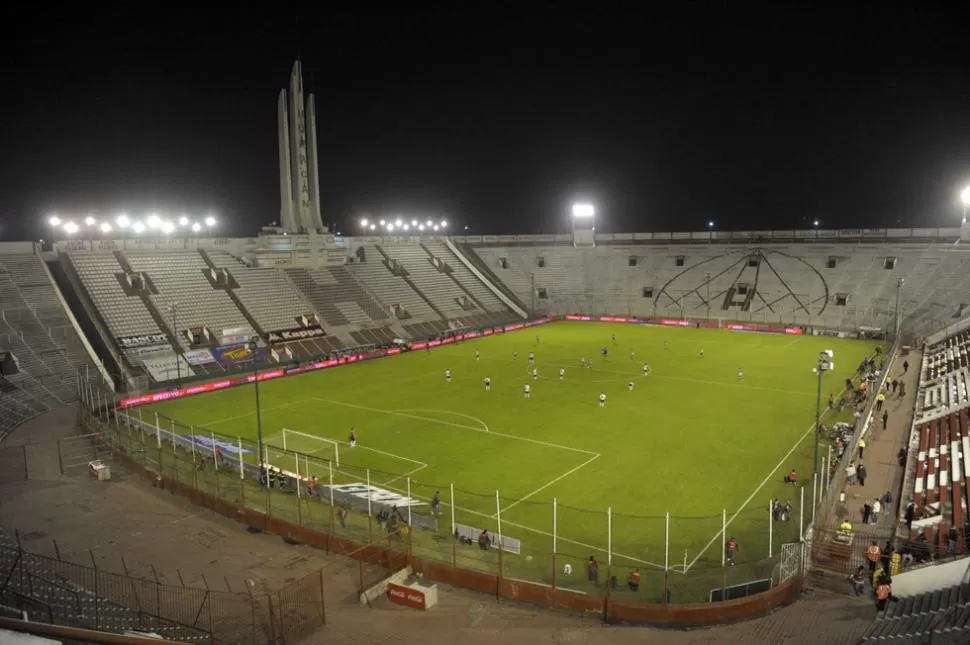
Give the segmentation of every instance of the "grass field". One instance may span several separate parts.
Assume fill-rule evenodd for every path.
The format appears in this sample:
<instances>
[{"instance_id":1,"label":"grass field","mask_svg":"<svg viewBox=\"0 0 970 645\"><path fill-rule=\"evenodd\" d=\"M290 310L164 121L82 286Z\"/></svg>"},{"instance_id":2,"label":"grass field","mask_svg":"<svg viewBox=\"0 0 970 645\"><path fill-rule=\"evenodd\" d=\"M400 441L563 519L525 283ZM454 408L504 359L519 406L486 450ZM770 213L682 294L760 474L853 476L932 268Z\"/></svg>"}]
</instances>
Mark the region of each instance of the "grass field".
<instances>
[{"instance_id":1,"label":"grass field","mask_svg":"<svg viewBox=\"0 0 970 645\"><path fill-rule=\"evenodd\" d=\"M794 520L775 530L775 544L797 537L797 491L781 481L790 467L799 468L811 499L810 479L816 380L812 370L820 350L834 349L837 369L824 377L823 398L839 392L862 358L873 353L876 343L851 340L615 324L559 322L526 330L260 384L263 437L266 444L279 444L282 427L346 443L351 426L357 428L358 447L339 446L343 477L358 481L363 469L371 469L372 484L403 492L409 475L414 496L427 500L439 488L446 502L441 532L449 532L449 484L454 484L457 521L495 531L497 527L495 491L500 490L502 533L523 540L522 556L506 555L506 563L531 578L548 578L553 498L558 499L558 552L578 565L591 554L604 561L608 538L607 508L612 508L612 547L616 565L652 569L665 566L665 513L671 513L669 562L676 571L721 565L720 526L725 509L742 559L766 558L769 499L792 500L796 507ZM255 439L257 426L253 387L243 387L152 406L160 414L225 435ZM291 438L289 448L326 457L331 450L321 441ZM539 380L533 381L528 369L528 352L535 352ZM593 360L592 370L579 367L582 357ZM525 383L533 386L530 400L522 396ZM484 377L492 378L491 392L483 390ZM608 395L605 407L597 405L600 392ZM642 363L649 363L650 375L643 376ZM444 378L446 368L454 375L450 384ZM530 562L542 571L529 572ZM598 354L607 346L608 359Z\"/></svg>"}]
</instances>

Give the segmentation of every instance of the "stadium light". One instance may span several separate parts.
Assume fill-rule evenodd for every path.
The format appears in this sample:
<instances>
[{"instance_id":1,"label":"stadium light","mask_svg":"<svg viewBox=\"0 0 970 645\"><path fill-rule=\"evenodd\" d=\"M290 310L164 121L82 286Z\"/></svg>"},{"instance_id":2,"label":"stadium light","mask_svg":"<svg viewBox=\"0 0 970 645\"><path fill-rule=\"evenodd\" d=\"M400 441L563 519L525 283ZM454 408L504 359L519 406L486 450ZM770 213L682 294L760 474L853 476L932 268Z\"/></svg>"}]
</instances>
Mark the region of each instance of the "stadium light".
<instances>
[{"instance_id":1,"label":"stadium light","mask_svg":"<svg viewBox=\"0 0 970 645\"><path fill-rule=\"evenodd\" d=\"M133 231L137 234L144 232L146 227L145 224L140 221L136 221L132 226Z\"/></svg>"},{"instance_id":2,"label":"stadium light","mask_svg":"<svg viewBox=\"0 0 970 645\"><path fill-rule=\"evenodd\" d=\"M819 225L819 219L818 221L817 219L813 221L813 226L817 228Z\"/></svg>"},{"instance_id":3,"label":"stadium light","mask_svg":"<svg viewBox=\"0 0 970 645\"><path fill-rule=\"evenodd\" d=\"M147 218L146 222L148 229L154 229L158 228L161 222L159 217L153 213Z\"/></svg>"},{"instance_id":4,"label":"stadium light","mask_svg":"<svg viewBox=\"0 0 970 645\"><path fill-rule=\"evenodd\" d=\"M439 227L437 224L433 226L433 230L436 231L440 230L439 229Z\"/></svg>"},{"instance_id":5,"label":"stadium light","mask_svg":"<svg viewBox=\"0 0 970 645\"><path fill-rule=\"evenodd\" d=\"M572 205L572 216L575 218L592 218L595 214L595 208L592 204L586 203L577 203Z\"/></svg>"},{"instance_id":6,"label":"stadium light","mask_svg":"<svg viewBox=\"0 0 970 645\"><path fill-rule=\"evenodd\" d=\"M433 226L433 221L430 219L428 219L425 224L428 228L429 228Z\"/></svg>"},{"instance_id":7,"label":"stadium light","mask_svg":"<svg viewBox=\"0 0 970 645\"><path fill-rule=\"evenodd\" d=\"M423 231L425 230L425 226L424 224L420 224L418 228L419 228L419 231Z\"/></svg>"},{"instance_id":8,"label":"stadium light","mask_svg":"<svg viewBox=\"0 0 970 645\"><path fill-rule=\"evenodd\" d=\"M179 217L178 224L183 227L185 227L189 225L189 219L184 213L183 215Z\"/></svg>"},{"instance_id":9,"label":"stadium light","mask_svg":"<svg viewBox=\"0 0 970 645\"><path fill-rule=\"evenodd\" d=\"M79 226L72 221L67 221L63 226L63 228L67 234L72 235L79 230Z\"/></svg>"},{"instance_id":10,"label":"stadium light","mask_svg":"<svg viewBox=\"0 0 970 645\"><path fill-rule=\"evenodd\" d=\"M400 227L401 227L403 223L401 219L402 218L397 218L394 223L395 226Z\"/></svg>"},{"instance_id":11,"label":"stadium light","mask_svg":"<svg viewBox=\"0 0 970 645\"><path fill-rule=\"evenodd\" d=\"M115 220L117 225L122 229L126 228L130 225L130 221L126 214L120 214Z\"/></svg>"},{"instance_id":12,"label":"stadium light","mask_svg":"<svg viewBox=\"0 0 970 645\"><path fill-rule=\"evenodd\" d=\"M210 228L215 226L216 224L216 219L212 216L210 215L205 218L205 225Z\"/></svg>"},{"instance_id":13,"label":"stadium light","mask_svg":"<svg viewBox=\"0 0 970 645\"><path fill-rule=\"evenodd\" d=\"M708 222L708 226L709 228L713 228L715 225L714 221L713 220L709 220Z\"/></svg>"},{"instance_id":14,"label":"stadium light","mask_svg":"<svg viewBox=\"0 0 970 645\"><path fill-rule=\"evenodd\" d=\"M167 235L172 233L175 229L175 225L170 221L163 221L160 227L163 233Z\"/></svg>"},{"instance_id":15,"label":"stadium light","mask_svg":"<svg viewBox=\"0 0 970 645\"><path fill-rule=\"evenodd\" d=\"M447 220L442 220L440 224L440 226L442 229L447 228L448 224Z\"/></svg>"},{"instance_id":16,"label":"stadium light","mask_svg":"<svg viewBox=\"0 0 970 645\"><path fill-rule=\"evenodd\" d=\"M408 231L410 228L411 227L407 224L404 224L402 227L404 231Z\"/></svg>"},{"instance_id":17,"label":"stadium light","mask_svg":"<svg viewBox=\"0 0 970 645\"><path fill-rule=\"evenodd\" d=\"M386 223L384 219L380 219L382 220L379 220L379 224L382 228L383 227L387 224Z\"/></svg>"},{"instance_id":18,"label":"stadium light","mask_svg":"<svg viewBox=\"0 0 970 645\"><path fill-rule=\"evenodd\" d=\"M196 222L192 224L191 229L193 232L197 233L201 230L202 226L200 223Z\"/></svg>"},{"instance_id":19,"label":"stadium light","mask_svg":"<svg viewBox=\"0 0 970 645\"><path fill-rule=\"evenodd\" d=\"M377 228L375 224L371 224L369 228L370 228L371 231L377 230L375 229Z\"/></svg>"},{"instance_id":20,"label":"stadium light","mask_svg":"<svg viewBox=\"0 0 970 645\"><path fill-rule=\"evenodd\" d=\"M63 222L57 215L53 215L49 217L48 224L53 227L58 227Z\"/></svg>"},{"instance_id":21,"label":"stadium light","mask_svg":"<svg viewBox=\"0 0 970 645\"><path fill-rule=\"evenodd\" d=\"M103 222L100 226L100 229L102 233L106 234L111 232L112 228L111 224L107 222Z\"/></svg>"},{"instance_id":22,"label":"stadium light","mask_svg":"<svg viewBox=\"0 0 970 645\"><path fill-rule=\"evenodd\" d=\"M86 217L84 221L85 225L90 227L95 225L97 223L95 218L94 217L90 215Z\"/></svg>"},{"instance_id":23,"label":"stadium light","mask_svg":"<svg viewBox=\"0 0 970 645\"><path fill-rule=\"evenodd\" d=\"M387 222L386 225L386 229L389 231L393 231L394 227L394 223L392 222Z\"/></svg>"},{"instance_id":24,"label":"stadium light","mask_svg":"<svg viewBox=\"0 0 970 645\"><path fill-rule=\"evenodd\" d=\"M369 225L368 219L366 218L361 218L360 222L360 226L363 228L367 228Z\"/></svg>"},{"instance_id":25,"label":"stadium light","mask_svg":"<svg viewBox=\"0 0 970 645\"><path fill-rule=\"evenodd\" d=\"M420 224L419 223L417 219L412 219L411 224L411 226L416 227Z\"/></svg>"}]
</instances>

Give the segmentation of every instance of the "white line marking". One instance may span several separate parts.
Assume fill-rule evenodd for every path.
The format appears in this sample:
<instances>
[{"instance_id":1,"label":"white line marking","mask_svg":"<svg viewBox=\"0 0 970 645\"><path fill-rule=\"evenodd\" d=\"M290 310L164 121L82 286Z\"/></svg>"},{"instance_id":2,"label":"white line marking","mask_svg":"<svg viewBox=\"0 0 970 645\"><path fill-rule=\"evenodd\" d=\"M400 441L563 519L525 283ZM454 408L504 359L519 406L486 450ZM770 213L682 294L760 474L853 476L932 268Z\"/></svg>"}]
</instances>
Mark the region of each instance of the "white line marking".
<instances>
[{"instance_id":1,"label":"white line marking","mask_svg":"<svg viewBox=\"0 0 970 645\"><path fill-rule=\"evenodd\" d=\"M725 530L757 495L778 470L802 444L807 436L815 433L815 423L813 422L808 429L795 443L789 451L776 465L747 499L742 504L739 508L727 521L726 525L717 531L710 541L702 548L698 554L687 566L684 572L685 574L722 535ZM827 410L820 416L820 421L828 414L829 410ZM844 388L839 394L840 398L846 391Z\"/></svg>"},{"instance_id":2,"label":"white line marking","mask_svg":"<svg viewBox=\"0 0 970 645\"><path fill-rule=\"evenodd\" d=\"M550 481L509 505L504 508L506 512L544 490L588 465L600 457L600 454L596 454L582 463ZM494 514L490 517L495 518L498 514Z\"/></svg>"},{"instance_id":3,"label":"white line marking","mask_svg":"<svg viewBox=\"0 0 970 645\"><path fill-rule=\"evenodd\" d=\"M512 439L556 449L564 450L592 456L599 454L592 451L562 445L535 439L495 431L458 423L451 422L436 418L417 415L399 411L386 410L342 401L319 398L312 398L313 401L379 413L388 414L421 421L437 423L461 429L470 430L491 436ZM450 411L440 410L423 410L426 412L451 413Z\"/></svg>"}]
</instances>

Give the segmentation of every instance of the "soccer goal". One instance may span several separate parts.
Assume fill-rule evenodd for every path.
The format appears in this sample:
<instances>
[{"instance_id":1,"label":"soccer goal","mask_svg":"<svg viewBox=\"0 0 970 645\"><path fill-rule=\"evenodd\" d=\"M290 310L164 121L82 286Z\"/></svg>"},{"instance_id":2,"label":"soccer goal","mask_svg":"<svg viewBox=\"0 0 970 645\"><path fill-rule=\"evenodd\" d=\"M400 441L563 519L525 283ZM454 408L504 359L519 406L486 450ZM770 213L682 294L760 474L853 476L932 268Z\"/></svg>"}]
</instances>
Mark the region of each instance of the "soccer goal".
<instances>
[{"instance_id":1,"label":"soccer goal","mask_svg":"<svg viewBox=\"0 0 970 645\"><path fill-rule=\"evenodd\" d=\"M281 436L282 446L284 450L299 452L323 459L332 461L338 468L340 467L339 442L329 439L306 433L286 428L282 428Z\"/></svg>"}]
</instances>

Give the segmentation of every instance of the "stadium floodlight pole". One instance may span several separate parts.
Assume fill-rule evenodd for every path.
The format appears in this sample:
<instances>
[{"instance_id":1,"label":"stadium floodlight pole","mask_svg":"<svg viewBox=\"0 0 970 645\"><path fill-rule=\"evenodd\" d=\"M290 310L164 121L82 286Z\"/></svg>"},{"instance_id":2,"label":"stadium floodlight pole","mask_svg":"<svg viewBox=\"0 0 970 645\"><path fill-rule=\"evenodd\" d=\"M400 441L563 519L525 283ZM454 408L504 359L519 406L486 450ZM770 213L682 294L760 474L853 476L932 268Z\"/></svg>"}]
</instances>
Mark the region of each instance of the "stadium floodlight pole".
<instances>
[{"instance_id":1,"label":"stadium floodlight pole","mask_svg":"<svg viewBox=\"0 0 970 645\"><path fill-rule=\"evenodd\" d=\"M819 456L818 452L821 411L822 378L825 372L834 369L834 363L832 359L835 353L831 350L825 350L819 354L817 366L815 370L817 377L817 390L816 413L813 464L813 478L818 475Z\"/></svg>"},{"instance_id":2,"label":"stadium floodlight pole","mask_svg":"<svg viewBox=\"0 0 970 645\"><path fill-rule=\"evenodd\" d=\"M259 337L254 335L248 344L250 349L253 353L253 369L257 426L258 461L260 481L262 486L263 474L263 470L265 466L261 419L261 411L259 390L258 363L255 359L256 352L258 348ZM268 476L265 483L268 485Z\"/></svg>"},{"instance_id":3,"label":"stadium floodlight pole","mask_svg":"<svg viewBox=\"0 0 970 645\"><path fill-rule=\"evenodd\" d=\"M963 214L962 223L965 224L967 223L967 217L968 207L970 207L970 186L966 186L961 193L961 200L963 207Z\"/></svg>"},{"instance_id":4,"label":"stadium floodlight pole","mask_svg":"<svg viewBox=\"0 0 970 645\"><path fill-rule=\"evenodd\" d=\"M904 283L904 278L900 277L897 281L896 290L895 313L894 312L893 339L895 340L899 332L899 317L900 295L900 290Z\"/></svg>"},{"instance_id":5,"label":"stadium floodlight pole","mask_svg":"<svg viewBox=\"0 0 970 645\"><path fill-rule=\"evenodd\" d=\"M170 304L169 308L172 314L172 324L173 334L176 341L175 354L177 373L177 388L181 389L181 367L179 347L180 342L177 321L177 313L178 303L174 302Z\"/></svg>"},{"instance_id":6,"label":"stadium floodlight pole","mask_svg":"<svg viewBox=\"0 0 970 645\"><path fill-rule=\"evenodd\" d=\"M707 322L710 323L710 288L711 274L706 272L705 276L707 293L706 303L707 309Z\"/></svg>"}]
</instances>

